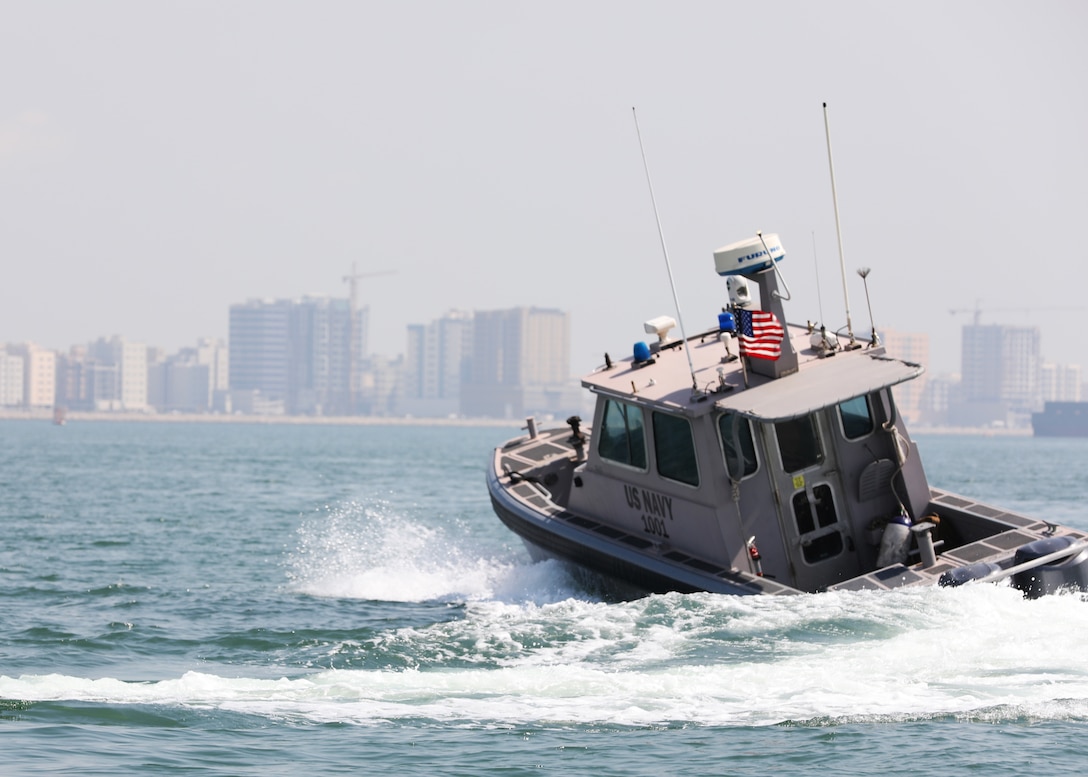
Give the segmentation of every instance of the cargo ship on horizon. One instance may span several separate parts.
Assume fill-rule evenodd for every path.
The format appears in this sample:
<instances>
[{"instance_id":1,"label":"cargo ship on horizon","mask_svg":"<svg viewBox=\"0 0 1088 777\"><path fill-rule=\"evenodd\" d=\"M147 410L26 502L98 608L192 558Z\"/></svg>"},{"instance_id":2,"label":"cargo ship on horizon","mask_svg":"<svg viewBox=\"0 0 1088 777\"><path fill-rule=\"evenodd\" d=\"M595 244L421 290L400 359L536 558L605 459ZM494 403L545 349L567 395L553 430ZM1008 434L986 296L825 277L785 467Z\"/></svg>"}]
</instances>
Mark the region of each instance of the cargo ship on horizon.
<instances>
[{"instance_id":1,"label":"cargo ship on horizon","mask_svg":"<svg viewBox=\"0 0 1088 777\"><path fill-rule=\"evenodd\" d=\"M1034 436L1060 437L1088 437L1088 402L1046 401L1042 412L1036 412L1032 414L1032 426Z\"/></svg>"}]
</instances>

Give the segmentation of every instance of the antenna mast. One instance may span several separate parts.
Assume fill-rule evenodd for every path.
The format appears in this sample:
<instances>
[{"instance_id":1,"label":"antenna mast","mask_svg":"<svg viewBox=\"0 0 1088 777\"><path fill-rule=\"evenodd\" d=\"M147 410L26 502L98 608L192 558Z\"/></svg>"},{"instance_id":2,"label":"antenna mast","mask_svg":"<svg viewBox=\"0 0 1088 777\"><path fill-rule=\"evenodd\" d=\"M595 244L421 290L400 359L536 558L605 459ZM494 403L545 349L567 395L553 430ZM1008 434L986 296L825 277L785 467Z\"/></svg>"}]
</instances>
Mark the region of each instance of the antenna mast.
<instances>
[{"instance_id":1,"label":"antenna mast","mask_svg":"<svg viewBox=\"0 0 1088 777\"><path fill-rule=\"evenodd\" d=\"M826 322L824 317L824 313L822 309L822 293L820 288L819 271L819 266L817 256L815 236L814 231L812 231L812 239L815 274L818 302L818 307L820 318L820 323L822 327Z\"/></svg>"},{"instance_id":2,"label":"antenna mast","mask_svg":"<svg viewBox=\"0 0 1088 777\"><path fill-rule=\"evenodd\" d=\"M823 106L831 183L840 261L840 266L846 312L848 334L850 339L850 347L857 347L852 327L843 244L836 189L832 153L827 105L824 101Z\"/></svg>"},{"instance_id":3,"label":"antenna mast","mask_svg":"<svg viewBox=\"0 0 1088 777\"><path fill-rule=\"evenodd\" d=\"M653 191L653 187L638 123L636 110L632 106L632 111L651 200L660 241L663 252L680 330L692 380L693 395L697 393L698 389L692 357L689 349L670 262L656 202Z\"/></svg>"}]
</instances>

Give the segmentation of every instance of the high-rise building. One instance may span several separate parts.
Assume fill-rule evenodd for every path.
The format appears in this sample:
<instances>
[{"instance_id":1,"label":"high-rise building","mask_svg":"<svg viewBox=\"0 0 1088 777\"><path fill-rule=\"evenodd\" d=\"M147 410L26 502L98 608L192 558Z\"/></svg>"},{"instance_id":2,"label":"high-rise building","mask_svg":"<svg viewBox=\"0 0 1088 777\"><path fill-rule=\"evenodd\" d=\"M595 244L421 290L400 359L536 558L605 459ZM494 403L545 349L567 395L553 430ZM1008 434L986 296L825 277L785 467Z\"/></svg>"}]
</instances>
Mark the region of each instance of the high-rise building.
<instances>
[{"instance_id":1,"label":"high-rise building","mask_svg":"<svg viewBox=\"0 0 1088 777\"><path fill-rule=\"evenodd\" d=\"M472 334L473 318L471 312L451 311L442 318L425 325L409 325L403 380L403 393L397 406L400 413L417 417L448 417L461 412L461 387L467 376L472 352Z\"/></svg>"},{"instance_id":2,"label":"high-rise building","mask_svg":"<svg viewBox=\"0 0 1088 777\"><path fill-rule=\"evenodd\" d=\"M962 393L960 405L952 409L952 422L970 426L996 424L1018 426L1030 423L1030 413L1041 405L1042 397L1040 379L1041 361L1039 328L1035 327L975 324L963 326L962 349Z\"/></svg>"},{"instance_id":3,"label":"high-rise building","mask_svg":"<svg viewBox=\"0 0 1088 777\"><path fill-rule=\"evenodd\" d=\"M57 372L57 403L78 409L142 411L147 409L148 385L147 348L144 344L129 341L122 337L116 336L109 338L101 338L83 348L73 348L67 356L61 359Z\"/></svg>"},{"instance_id":4,"label":"high-rise building","mask_svg":"<svg viewBox=\"0 0 1088 777\"><path fill-rule=\"evenodd\" d=\"M213 395L218 392L226 392L229 388L229 351L226 342L219 338L206 338L198 338L195 353L197 363L208 365L210 388Z\"/></svg>"},{"instance_id":5,"label":"high-rise building","mask_svg":"<svg viewBox=\"0 0 1088 777\"><path fill-rule=\"evenodd\" d=\"M570 315L560 310L523 307L498 311L476 312L474 317L472 356L467 378L461 392L462 415L504 418L520 418L530 414L559 415L576 412L580 406L580 391L570 377Z\"/></svg>"},{"instance_id":6,"label":"high-rise building","mask_svg":"<svg viewBox=\"0 0 1088 777\"><path fill-rule=\"evenodd\" d=\"M935 426L946 426L952 423L950 415L950 409L962 404L959 399L961 383L959 374L932 376L928 378L924 391L920 399L919 420L924 424Z\"/></svg>"},{"instance_id":7,"label":"high-rise building","mask_svg":"<svg viewBox=\"0 0 1088 777\"><path fill-rule=\"evenodd\" d=\"M881 330L879 334L889 356L927 366L929 361L929 335L924 333L911 333L892 330ZM921 403L929 377L928 373L923 373L920 377L896 386L893 390L898 410L908 422L917 421L920 417Z\"/></svg>"},{"instance_id":8,"label":"high-rise building","mask_svg":"<svg viewBox=\"0 0 1088 777\"><path fill-rule=\"evenodd\" d=\"M229 385L236 405L240 403L236 395L247 394L251 403L258 394L265 402L280 403L281 407L286 403L289 379L290 329L290 316L293 303L289 300L253 300L231 306L229 314Z\"/></svg>"},{"instance_id":9,"label":"high-rise building","mask_svg":"<svg viewBox=\"0 0 1088 777\"><path fill-rule=\"evenodd\" d=\"M147 410L147 346L142 343L127 342L120 338L113 338L122 342L114 346L119 348L118 354L120 362L121 382L121 400L122 408L126 410Z\"/></svg>"},{"instance_id":10,"label":"high-rise building","mask_svg":"<svg viewBox=\"0 0 1088 777\"><path fill-rule=\"evenodd\" d=\"M1080 365L1068 365L1052 363L1044 363L1041 369L1042 395L1043 401L1058 402L1080 402L1082 397L1082 371Z\"/></svg>"},{"instance_id":11,"label":"high-rise building","mask_svg":"<svg viewBox=\"0 0 1088 777\"><path fill-rule=\"evenodd\" d=\"M56 368L56 406L74 409L89 409L88 398L86 351L86 346L73 346L68 353L58 354Z\"/></svg>"},{"instance_id":12,"label":"high-rise building","mask_svg":"<svg viewBox=\"0 0 1088 777\"><path fill-rule=\"evenodd\" d=\"M404 356L399 356L393 359L380 355L370 355L363 361L356 393L356 401L359 414L378 416L400 415L397 408L398 400L402 393L401 384L404 372Z\"/></svg>"},{"instance_id":13,"label":"high-rise building","mask_svg":"<svg viewBox=\"0 0 1088 777\"><path fill-rule=\"evenodd\" d=\"M22 360L23 387L21 393L22 399L20 404L30 408L52 407L55 402L56 364L56 353L50 350L44 349L32 342L27 342L6 346L6 353ZM0 352L5 351L4 347L0 345Z\"/></svg>"},{"instance_id":14,"label":"high-rise building","mask_svg":"<svg viewBox=\"0 0 1088 777\"><path fill-rule=\"evenodd\" d=\"M77 345L70 348L68 353L59 355L57 360L56 405L71 409L88 411L121 409L119 389L120 384L119 365L98 359L90 345L84 346Z\"/></svg>"},{"instance_id":15,"label":"high-rise building","mask_svg":"<svg viewBox=\"0 0 1088 777\"><path fill-rule=\"evenodd\" d=\"M19 406L24 404L24 361L22 357L7 352L6 348L0 347L0 406L8 407L13 406Z\"/></svg>"},{"instance_id":16,"label":"high-rise building","mask_svg":"<svg viewBox=\"0 0 1088 777\"><path fill-rule=\"evenodd\" d=\"M294 303L290 331L291 347L288 398L289 412L295 413L344 415L354 413L351 370L361 364L362 352L352 355L352 328L349 300L308 297ZM359 333L357 344L365 342L364 320L366 309L356 312L355 327Z\"/></svg>"},{"instance_id":17,"label":"high-rise building","mask_svg":"<svg viewBox=\"0 0 1088 777\"><path fill-rule=\"evenodd\" d=\"M168 356L164 354L149 355L149 404L161 411L206 412L212 409L225 409L225 395L227 388L228 355L226 346L222 341L202 338L196 347L183 348L176 353Z\"/></svg>"},{"instance_id":18,"label":"high-rise building","mask_svg":"<svg viewBox=\"0 0 1088 777\"><path fill-rule=\"evenodd\" d=\"M235 406L244 408L256 400L265 407L282 407L279 412L317 414L348 414L354 412L353 369L358 372L366 345L367 308L356 310L353 322L349 300L309 297L300 300L251 300L230 308L229 384ZM352 343L359 351L352 353Z\"/></svg>"}]
</instances>

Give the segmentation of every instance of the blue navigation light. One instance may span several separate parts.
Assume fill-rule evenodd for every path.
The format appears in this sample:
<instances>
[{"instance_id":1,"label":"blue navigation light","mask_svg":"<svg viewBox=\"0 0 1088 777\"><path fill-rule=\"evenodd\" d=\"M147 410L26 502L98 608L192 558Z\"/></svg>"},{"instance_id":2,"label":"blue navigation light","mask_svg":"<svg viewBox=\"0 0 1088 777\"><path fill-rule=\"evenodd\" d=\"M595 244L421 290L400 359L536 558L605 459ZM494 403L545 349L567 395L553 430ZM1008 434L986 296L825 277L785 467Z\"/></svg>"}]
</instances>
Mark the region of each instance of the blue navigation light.
<instances>
[{"instance_id":1,"label":"blue navigation light","mask_svg":"<svg viewBox=\"0 0 1088 777\"><path fill-rule=\"evenodd\" d=\"M636 363L649 361L651 358L651 351L649 346L643 341L634 343L633 352L634 359Z\"/></svg>"},{"instance_id":2,"label":"blue navigation light","mask_svg":"<svg viewBox=\"0 0 1088 777\"><path fill-rule=\"evenodd\" d=\"M718 314L719 331L732 333L736 331L736 325L734 316L732 313L724 311Z\"/></svg>"}]
</instances>

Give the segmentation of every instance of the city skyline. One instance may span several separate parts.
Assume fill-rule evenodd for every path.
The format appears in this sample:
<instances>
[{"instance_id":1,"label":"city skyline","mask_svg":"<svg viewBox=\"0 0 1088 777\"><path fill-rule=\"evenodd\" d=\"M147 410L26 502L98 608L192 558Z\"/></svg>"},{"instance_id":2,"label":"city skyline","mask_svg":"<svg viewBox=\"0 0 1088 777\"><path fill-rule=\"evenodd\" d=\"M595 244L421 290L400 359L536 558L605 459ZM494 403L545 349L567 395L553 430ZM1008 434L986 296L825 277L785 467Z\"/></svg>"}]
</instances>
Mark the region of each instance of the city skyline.
<instances>
[{"instance_id":1,"label":"city skyline","mask_svg":"<svg viewBox=\"0 0 1088 777\"><path fill-rule=\"evenodd\" d=\"M977 306L984 322L1041 326L1048 360L1088 363L1088 346L1070 324L1079 303L1074 286L1057 280L1079 275L1080 215L1088 206L1088 158L1082 149L1088 104L1078 81L1088 62L1078 34L1088 26L1088 7L1076 2L828 3L551 4L537 7L490 2L411 5L336 0L309 7L283 2L153 4L105 0L101 3L15 4L0 34L0 64L19 75L0 99L0 251L0 331L5 339L61 349L89 333L124 333L174 350L197 336L227 336L223 310L239 299L313 293L340 296L352 264L372 276L361 283L359 301L370 306L374 353L401 353L405 327L439 310L558 305L572 314L573 372L584 373L640 338L642 321L675 311L632 119L636 107L685 325L695 332L712 324L727 293L713 273L712 251L761 230L780 233L788 255L781 267L796 297L786 312L792 321L823 318L832 330L846 324L822 105L829 105L850 309L856 330L869 326L859 267L872 267L868 283L876 326L930 334L934 374L954 370L959 326Z\"/></svg>"},{"instance_id":2,"label":"city skyline","mask_svg":"<svg viewBox=\"0 0 1088 777\"><path fill-rule=\"evenodd\" d=\"M408 327L409 355L392 358L366 352L368 310L357 308L352 299L305 298L248 301L230 306L230 340L201 338L195 347L184 347L175 352L116 336L73 346L65 352L48 351L30 343L0 343L0 408L151 413L239 414L260 416L521 418L526 415L563 416L581 412L584 398L569 374L570 330L568 313L556 309L518 308L494 311L451 311L427 325Z\"/></svg>"},{"instance_id":3,"label":"city skyline","mask_svg":"<svg viewBox=\"0 0 1088 777\"><path fill-rule=\"evenodd\" d=\"M174 352L118 336L102 337L62 352L49 351L31 343L0 343L0 407L12 407L151 412L240 413L250 415L519 418L528 415L556 417L584 411L585 398L570 371L570 315L565 311L535 307L485 311L447 311L429 322L406 327L407 351L393 358L367 352L368 308L356 308L350 298L307 297L273 300L252 299L230 306L230 339L203 338ZM1043 360L1039 327L977 323L962 326L961 374L924 374L895 392L900 413L913 422L939 426L1024 428L1043 401L1079 402L1084 394L1081 366ZM925 365L929 358L929 334L885 329L878 334L889 355Z\"/></svg>"}]
</instances>

